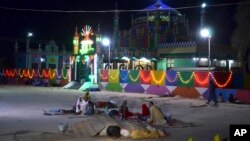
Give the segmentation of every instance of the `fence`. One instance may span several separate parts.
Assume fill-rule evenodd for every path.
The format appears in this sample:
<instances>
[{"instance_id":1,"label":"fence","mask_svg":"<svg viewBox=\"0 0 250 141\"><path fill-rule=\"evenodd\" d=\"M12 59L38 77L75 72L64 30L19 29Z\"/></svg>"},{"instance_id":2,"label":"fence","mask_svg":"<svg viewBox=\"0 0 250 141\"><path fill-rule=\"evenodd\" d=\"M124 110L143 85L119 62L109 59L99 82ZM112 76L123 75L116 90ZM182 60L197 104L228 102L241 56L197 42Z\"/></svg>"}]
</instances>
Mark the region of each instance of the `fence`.
<instances>
[{"instance_id":1,"label":"fence","mask_svg":"<svg viewBox=\"0 0 250 141\"><path fill-rule=\"evenodd\" d=\"M227 72L223 71L216 71L211 72L205 71L177 71L169 70L171 71L151 70L104 70L100 70L99 73L100 84L100 88L112 91L119 91L140 93L155 94L160 95L165 94L169 94L178 95L191 98L197 98L202 97L206 99L208 98L208 89L209 81L212 80L215 82L217 95L221 93L225 100L227 101L230 94L232 94L241 100L245 102L250 102L250 74L246 73L234 73L231 71Z\"/></svg>"}]
</instances>

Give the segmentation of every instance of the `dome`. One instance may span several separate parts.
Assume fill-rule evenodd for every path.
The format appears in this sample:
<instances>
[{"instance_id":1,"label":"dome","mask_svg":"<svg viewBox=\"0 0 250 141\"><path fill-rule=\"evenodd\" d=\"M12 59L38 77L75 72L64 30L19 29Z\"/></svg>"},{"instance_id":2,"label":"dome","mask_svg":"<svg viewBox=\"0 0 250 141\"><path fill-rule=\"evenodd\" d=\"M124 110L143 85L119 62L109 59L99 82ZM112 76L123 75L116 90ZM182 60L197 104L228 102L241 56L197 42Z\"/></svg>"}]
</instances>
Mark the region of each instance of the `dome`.
<instances>
[{"instance_id":1,"label":"dome","mask_svg":"<svg viewBox=\"0 0 250 141\"><path fill-rule=\"evenodd\" d=\"M156 3L152 5L147 7L144 9L142 10L149 11L153 11L157 10L157 7L159 7L158 11L159 10L166 11L170 11L176 14L182 14L180 12L169 6L165 4L160 0L156 0L158 1Z\"/></svg>"}]
</instances>

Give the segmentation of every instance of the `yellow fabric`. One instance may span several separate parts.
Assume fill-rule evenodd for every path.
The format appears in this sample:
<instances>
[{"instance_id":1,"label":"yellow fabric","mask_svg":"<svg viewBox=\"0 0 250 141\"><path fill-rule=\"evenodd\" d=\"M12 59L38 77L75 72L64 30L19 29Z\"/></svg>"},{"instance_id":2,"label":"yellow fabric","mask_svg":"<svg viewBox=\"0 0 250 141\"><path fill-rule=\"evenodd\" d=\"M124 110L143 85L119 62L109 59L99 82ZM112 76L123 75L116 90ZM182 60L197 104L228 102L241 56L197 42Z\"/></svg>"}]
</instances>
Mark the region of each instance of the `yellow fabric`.
<instances>
[{"instance_id":1,"label":"yellow fabric","mask_svg":"<svg viewBox=\"0 0 250 141\"><path fill-rule=\"evenodd\" d=\"M136 139L151 138L159 138L160 137L158 131L154 131L142 130L132 130L131 134L131 138Z\"/></svg>"},{"instance_id":2,"label":"yellow fabric","mask_svg":"<svg viewBox=\"0 0 250 141\"><path fill-rule=\"evenodd\" d=\"M164 86L165 84L165 71L151 71L151 84L153 85Z\"/></svg>"},{"instance_id":3,"label":"yellow fabric","mask_svg":"<svg viewBox=\"0 0 250 141\"><path fill-rule=\"evenodd\" d=\"M119 83L119 72L121 71L117 70L109 70L109 83Z\"/></svg>"}]
</instances>

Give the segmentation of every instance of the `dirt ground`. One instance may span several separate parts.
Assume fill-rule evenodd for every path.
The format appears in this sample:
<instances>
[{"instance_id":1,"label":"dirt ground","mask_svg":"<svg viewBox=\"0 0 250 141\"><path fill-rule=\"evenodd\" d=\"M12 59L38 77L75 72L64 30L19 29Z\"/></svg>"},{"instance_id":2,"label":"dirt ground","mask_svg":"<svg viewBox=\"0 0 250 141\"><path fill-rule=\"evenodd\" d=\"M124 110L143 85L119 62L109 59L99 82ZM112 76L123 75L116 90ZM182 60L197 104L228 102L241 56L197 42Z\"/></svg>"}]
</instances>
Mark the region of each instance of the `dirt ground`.
<instances>
[{"instance_id":1,"label":"dirt ground","mask_svg":"<svg viewBox=\"0 0 250 141\"><path fill-rule=\"evenodd\" d=\"M0 141L53 141L63 141L98 140L133 140L131 139L114 139L107 137L75 137L70 134L59 134L57 126L61 123L66 123L70 126L74 124L85 120L85 118L74 115L59 115L49 116L43 115L43 110L58 108L70 109L80 95L85 94L77 90L62 89L62 88L22 86L14 86L0 85ZM161 108L164 113L171 113L173 118L184 122L185 123L191 123L193 126L184 126L166 127L166 131L170 134L168 137L156 139L146 139L149 140L185 141L192 137L194 141L213 141L214 135L219 134L222 139L229 138L229 128L231 124L249 124L250 114L250 105L243 105L224 103L220 103L218 107L214 107L213 105L206 105L204 99L191 99L179 97L159 97L155 95L119 92L101 91L99 92L89 92L94 101L107 101L112 100L117 101L118 105L124 100L128 101L129 109L134 112L140 112L141 104L148 104L148 101L152 101Z\"/></svg>"}]
</instances>

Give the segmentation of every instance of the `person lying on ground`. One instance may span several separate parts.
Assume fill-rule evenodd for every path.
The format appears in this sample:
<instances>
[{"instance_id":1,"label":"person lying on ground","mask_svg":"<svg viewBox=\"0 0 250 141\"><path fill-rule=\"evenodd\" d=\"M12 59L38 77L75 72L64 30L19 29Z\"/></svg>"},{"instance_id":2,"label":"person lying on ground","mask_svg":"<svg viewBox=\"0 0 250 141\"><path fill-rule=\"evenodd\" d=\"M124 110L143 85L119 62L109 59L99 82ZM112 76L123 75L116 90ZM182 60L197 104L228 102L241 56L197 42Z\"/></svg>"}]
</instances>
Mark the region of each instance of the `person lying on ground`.
<instances>
[{"instance_id":1,"label":"person lying on ground","mask_svg":"<svg viewBox=\"0 0 250 141\"><path fill-rule=\"evenodd\" d=\"M150 118L148 119L147 120L148 123L158 125L162 125L167 123L167 122L164 115L159 107L158 107L151 101L150 103L149 101L150 114Z\"/></svg>"},{"instance_id":2,"label":"person lying on ground","mask_svg":"<svg viewBox=\"0 0 250 141\"><path fill-rule=\"evenodd\" d=\"M151 126L147 126L146 129L136 129L128 130L119 126L115 125L111 125L106 127L101 131L100 131L98 135L103 136L107 135L107 136L116 138L123 137L130 137L134 139L140 139L155 138L164 137L169 135L165 130L157 129Z\"/></svg>"}]
</instances>

